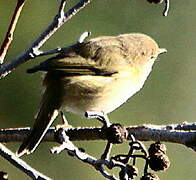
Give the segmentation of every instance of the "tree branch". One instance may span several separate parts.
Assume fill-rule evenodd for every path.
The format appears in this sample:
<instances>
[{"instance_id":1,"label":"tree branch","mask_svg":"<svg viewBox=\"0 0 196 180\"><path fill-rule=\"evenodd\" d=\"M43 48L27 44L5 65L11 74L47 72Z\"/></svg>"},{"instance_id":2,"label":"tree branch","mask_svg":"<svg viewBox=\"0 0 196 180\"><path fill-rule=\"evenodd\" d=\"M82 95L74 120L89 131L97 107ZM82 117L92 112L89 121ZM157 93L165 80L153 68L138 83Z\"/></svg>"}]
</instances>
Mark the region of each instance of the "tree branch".
<instances>
[{"instance_id":1,"label":"tree branch","mask_svg":"<svg viewBox=\"0 0 196 180\"><path fill-rule=\"evenodd\" d=\"M164 15L162 16L167 16L168 14L170 3L170 1L168 0L146 0L150 3L161 4L161 3L165 2L165 6L162 14Z\"/></svg>"},{"instance_id":2,"label":"tree branch","mask_svg":"<svg viewBox=\"0 0 196 180\"><path fill-rule=\"evenodd\" d=\"M57 53L61 53L62 52L66 54L67 53L71 51L75 48L81 43L88 37L91 35L91 32L89 32L85 31L85 32L81 34L77 41L78 42L76 42L69 46L61 48L60 47L58 48L53 49L42 52L39 53L39 55L38 53L36 57L41 56L53 54Z\"/></svg>"},{"instance_id":3,"label":"tree branch","mask_svg":"<svg viewBox=\"0 0 196 180\"><path fill-rule=\"evenodd\" d=\"M88 4L92 1L90 0L80 0L76 5L72 7L66 12L64 12L64 9L66 1L64 0L62 0L57 14L50 25L46 28L34 42L22 53L13 60L6 64L3 64L0 68L0 78L2 78L9 74L12 70L21 64L26 62L31 59L36 57L40 54L42 53L39 49L63 24L69 20L75 15Z\"/></svg>"},{"instance_id":4,"label":"tree branch","mask_svg":"<svg viewBox=\"0 0 196 180\"><path fill-rule=\"evenodd\" d=\"M110 160L98 159L94 158L96 157L91 156L88 154L80 151L69 139L69 138L66 133L62 131L62 128L59 133L60 133L62 137L61 140L61 144L60 146L56 146L51 149L51 153L55 154L59 154L61 151L66 150L70 153L71 156L74 156L78 158L79 160L92 166L98 171L106 178L112 180L117 180L117 178L112 175L111 175L101 166L103 165L110 166L112 169L112 165L114 168L114 162L113 164Z\"/></svg>"},{"instance_id":5,"label":"tree branch","mask_svg":"<svg viewBox=\"0 0 196 180\"><path fill-rule=\"evenodd\" d=\"M18 0L12 17L9 27L4 40L1 46L0 51L0 65L4 63L3 62L9 47L13 39L13 35L16 27L16 25L20 16L22 9L26 1L27 0Z\"/></svg>"},{"instance_id":6,"label":"tree branch","mask_svg":"<svg viewBox=\"0 0 196 180\"><path fill-rule=\"evenodd\" d=\"M0 155L7 160L13 165L22 171L26 174L33 179L40 180L51 180L50 178L46 176L35 170L35 169L31 167L25 162L21 159L19 158L12 152L2 144L0 142Z\"/></svg>"},{"instance_id":7,"label":"tree branch","mask_svg":"<svg viewBox=\"0 0 196 180\"><path fill-rule=\"evenodd\" d=\"M131 139L131 135L134 135L137 140L144 141L157 141L175 143L181 144L193 149L195 152L196 150L196 122L194 123L184 123L180 124L162 125L151 125L129 126L125 127L128 133L127 138L125 139L129 140ZM66 133L69 137L71 141L85 140L89 141L90 140L104 140L108 139L107 137L107 133L105 129L98 128L94 128L88 127L90 128L74 128L68 129L67 128ZM27 137L30 132L30 128L11 128L7 129L0 129L0 142L14 142L18 141L18 142L22 141ZM44 139L44 141L56 142L56 138L55 137L57 133L56 132L55 128L50 128L47 133Z\"/></svg>"}]
</instances>

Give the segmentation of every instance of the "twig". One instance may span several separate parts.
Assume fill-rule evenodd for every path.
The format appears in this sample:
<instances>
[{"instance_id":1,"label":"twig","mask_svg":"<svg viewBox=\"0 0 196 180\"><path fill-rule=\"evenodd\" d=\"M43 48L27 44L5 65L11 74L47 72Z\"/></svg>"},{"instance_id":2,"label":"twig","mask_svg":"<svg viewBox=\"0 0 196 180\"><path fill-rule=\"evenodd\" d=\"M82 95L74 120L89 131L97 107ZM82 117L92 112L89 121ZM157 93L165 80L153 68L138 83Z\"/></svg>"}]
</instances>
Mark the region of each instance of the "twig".
<instances>
[{"instance_id":1,"label":"twig","mask_svg":"<svg viewBox=\"0 0 196 180\"><path fill-rule=\"evenodd\" d=\"M115 176L108 173L105 169L107 167L108 169L112 169L115 167L121 168L120 169L119 175L120 179L128 179L133 177L137 175L136 170L135 168L133 172L133 167L122 162L109 157L106 159L96 159L96 158L91 156L86 153L80 151L69 139L69 138L66 133L62 128L59 133L60 139L57 141L61 143L61 145L59 146L53 147L51 150L51 152L57 154L64 150L68 151L69 154L78 158L79 160L92 166L98 171L102 174L101 175L108 179L113 180L118 180ZM140 149L143 153L143 148L141 145L142 144L138 142L140 145L139 149L136 147L137 150L139 150ZM139 155L138 155L133 158L140 157ZM110 148L110 146L107 147L109 148L108 151ZM129 156L129 153L128 155L125 156ZM103 167L104 165L105 167L105 168Z\"/></svg>"},{"instance_id":2,"label":"twig","mask_svg":"<svg viewBox=\"0 0 196 180\"><path fill-rule=\"evenodd\" d=\"M163 16L167 16L168 14L169 9L170 5L170 1L169 0L165 0L165 7L163 12Z\"/></svg>"},{"instance_id":3,"label":"twig","mask_svg":"<svg viewBox=\"0 0 196 180\"><path fill-rule=\"evenodd\" d=\"M8 173L3 171L0 171L0 180L8 180Z\"/></svg>"},{"instance_id":4,"label":"twig","mask_svg":"<svg viewBox=\"0 0 196 180\"><path fill-rule=\"evenodd\" d=\"M163 16L167 16L168 14L170 3L170 1L168 0L146 0L150 3L160 4L164 2L165 4L165 6L163 12Z\"/></svg>"},{"instance_id":5,"label":"twig","mask_svg":"<svg viewBox=\"0 0 196 180\"><path fill-rule=\"evenodd\" d=\"M18 56L15 59L8 63L1 66L0 71L0 77L2 78L9 74L12 70L21 64L26 62L30 59L34 58L40 54L42 53L39 49L63 24L69 20L75 15L88 4L92 1L90 0L80 0L76 5L71 8L66 12L64 12L65 0L62 0L59 8L58 13L55 17L52 22L38 38L31 44L29 48Z\"/></svg>"},{"instance_id":6,"label":"twig","mask_svg":"<svg viewBox=\"0 0 196 180\"><path fill-rule=\"evenodd\" d=\"M12 152L2 144L0 142L0 155L7 160L13 165L22 171L26 174L33 179L40 180L51 180L50 178L42 174L31 167L25 162L21 159L19 158Z\"/></svg>"},{"instance_id":7,"label":"twig","mask_svg":"<svg viewBox=\"0 0 196 180\"><path fill-rule=\"evenodd\" d=\"M81 43L84 42L85 39L90 36L91 33L86 31L87 32L83 32L78 39L77 42L69 46L62 48L59 47L59 48L52 49L47 51L41 52L39 54L38 53L36 57L41 56L53 54L58 53L64 52L62 53L67 53L71 51Z\"/></svg>"},{"instance_id":8,"label":"twig","mask_svg":"<svg viewBox=\"0 0 196 180\"><path fill-rule=\"evenodd\" d=\"M188 147L194 149L192 150L196 151L196 132L195 127L196 129L196 123L181 123L183 124L179 124L163 125L145 125L128 128L127 129L129 133L134 135L136 139L143 141L154 141L169 142L182 144Z\"/></svg>"},{"instance_id":9,"label":"twig","mask_svg":"<svg viewBox=\"0 0 196 180\"><path fill-rule=\"evenodd\" d=\"M83 162L91 165L97 170L105 177L111 180L117 180L116 178L105 171L101 165L103 163L108 162L105 164L110 163L106 160L98 160L95 158L91 156L86 153L82 152L70 141L68 136L66 135L65 130L64 132L61 128L61 135L60 133L61 138L60 139L62 140L62 144L60 146L56 146L51 149L51 153L56 154L58 154L64 150L67 150L71 155L76 157L81 161Z\"/></svg>"},{"instance_id":10,"label":"twig","mask_svg":"<svg viewBox=\"0 0 196 180\"><path fill-rule=\"evenodd\" d=\"M196 151L196 122L194 123L184 123L180 124L162 125L150 125L132 126L125 127L128 132L127 140L128 139L132 139L131 137L132 133L135 137L135 138L141 141L157 141L175 143L182 144ZM98 140L102 139L105 140L107 139L106 134L106 130L105 130L101 128L92 128L88 127L90 128L74 128L68 129L67 134L69 137L71 141L86 140ZM30 132L30 128L11 128L7 129L1 129L0 132L0 142L16 142L16 141L20 142L24 140ZM44 139L44 141L56 142L55 135L55 128L50 128L47 133Z\"/></svg>"},{"instance_id":11,"label":"twig","mask_svg":"<svg viewBox=\"0 0 196 180\"><path fill-rule=\"evenodd\" d=\"M15 31L16 25L20 16L20 14L24 5L26 1L27 0L18 0L12 17L9 27L4 40L1 46L0 51L0 65L3 64L4 60L5 57L9 47L13 39L14 29Z\"/></svg>"},{"instance_id":12,"label":"twig","mask_svg":"<svg viewBox=\"0 0 196 180\"><path fill-rule=\"evenodd\" d=\"M101 155L101 159L105 159L108 160L111 152L112 147L112 143L108 141L104 150L103 154Z\"/></svg>"}]
</instances>

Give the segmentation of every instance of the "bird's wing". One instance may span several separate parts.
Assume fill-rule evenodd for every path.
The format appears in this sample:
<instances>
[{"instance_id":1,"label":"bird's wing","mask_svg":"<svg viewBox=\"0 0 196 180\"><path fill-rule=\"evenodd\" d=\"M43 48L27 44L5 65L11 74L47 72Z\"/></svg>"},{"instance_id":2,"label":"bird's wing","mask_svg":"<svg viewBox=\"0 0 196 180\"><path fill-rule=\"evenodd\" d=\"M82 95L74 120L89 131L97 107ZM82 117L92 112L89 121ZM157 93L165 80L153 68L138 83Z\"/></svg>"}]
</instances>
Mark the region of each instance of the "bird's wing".
<instances>
[{"instance_id":1,"label":"bird's wing","mask_svg":"<svg viewBox=\"0 0 196 180\"><path fill-rule=\"evenodd\" d=\"M33 73L39 71L45 71L50 72L59 73L63 75L69 76L82 75L98 75L109 76L115 73L115 72L100 66L95 63L91 60L88 60L78 55L74 56L68 56L62 57L62 55L57 55L59 56L53 57L43 62L38 65L31 68L27 70L27 73Z\"/></svg>"},{"instance_id":2,"label":"bird's wing","mask_svg":"<svg viewBox=\"0 0 196 180\"><path fill-rule=\"evenodd\" d=\"M117 72L114 68L113 69L115 63L111 61L115 61L120 58L119 55L119 50L121 46L120 46L118 41L114 38L110 37L101 37L103 38L96 38L85 42L80 45L75 49L73 51L66 54L62 53L45 61L38 65L32 68L27 70L28 73L33 73L39 71L43 71L61 73L67 76L82 75L100 75L109 76ZM115 58L112 57L116 57L116 60Z\"/></svg>"}]
</instances>

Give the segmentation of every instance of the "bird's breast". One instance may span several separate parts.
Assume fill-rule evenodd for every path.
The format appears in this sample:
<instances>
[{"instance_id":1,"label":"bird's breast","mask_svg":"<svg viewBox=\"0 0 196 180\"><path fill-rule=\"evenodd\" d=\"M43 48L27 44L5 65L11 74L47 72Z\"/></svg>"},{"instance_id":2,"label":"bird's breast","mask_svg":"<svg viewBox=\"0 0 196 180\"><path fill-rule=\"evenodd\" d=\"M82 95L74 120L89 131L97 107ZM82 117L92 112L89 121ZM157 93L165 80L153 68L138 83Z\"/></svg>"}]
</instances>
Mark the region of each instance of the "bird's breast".
<instances>
[{"instance_id":1,"label":"bird's breast","mask_svg":"<svg viewBox=\"0 0 196 180\"><path fill-rule=\"evenodd\" d=\"M87 111L98 111L98 112L102 111L107 114L114 110L126 101L141 88L143 84L138 76L137 72L123 72L117 73L111 76L76 76L68 78L65 78L64 89L65 93L64 100L64 106L66 110L75 113L79 114L83 114Z\"/></svg>"}]
</instances>

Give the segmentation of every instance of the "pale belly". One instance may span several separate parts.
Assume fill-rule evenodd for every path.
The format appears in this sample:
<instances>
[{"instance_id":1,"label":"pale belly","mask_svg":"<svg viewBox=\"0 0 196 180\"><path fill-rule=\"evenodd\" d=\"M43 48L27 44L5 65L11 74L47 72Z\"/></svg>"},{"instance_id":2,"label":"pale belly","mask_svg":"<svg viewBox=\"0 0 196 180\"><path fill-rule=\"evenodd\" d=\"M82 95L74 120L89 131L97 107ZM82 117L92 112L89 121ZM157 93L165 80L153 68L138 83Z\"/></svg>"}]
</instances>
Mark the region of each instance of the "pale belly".
<instances>
[{"instance_id":1,"label":"pale belly","mask_svg":"<svg viewBox=\"0 0 196 180\"><path fill-rule=\"evenodd\" d=\"M64 87L65 94L64 99L64 103L63 105L66 111L69 111L78 114L83 114L87 111L95 111L99 112L103 111L106 114L111 112L117 108L125 102L143 86L143 82L135 79L130 79L126 77L120 78L115 77L117 76L111 77L107 77L83 76L72 78L72 80L66 80Z\"/></svg>"}]
</instances>

